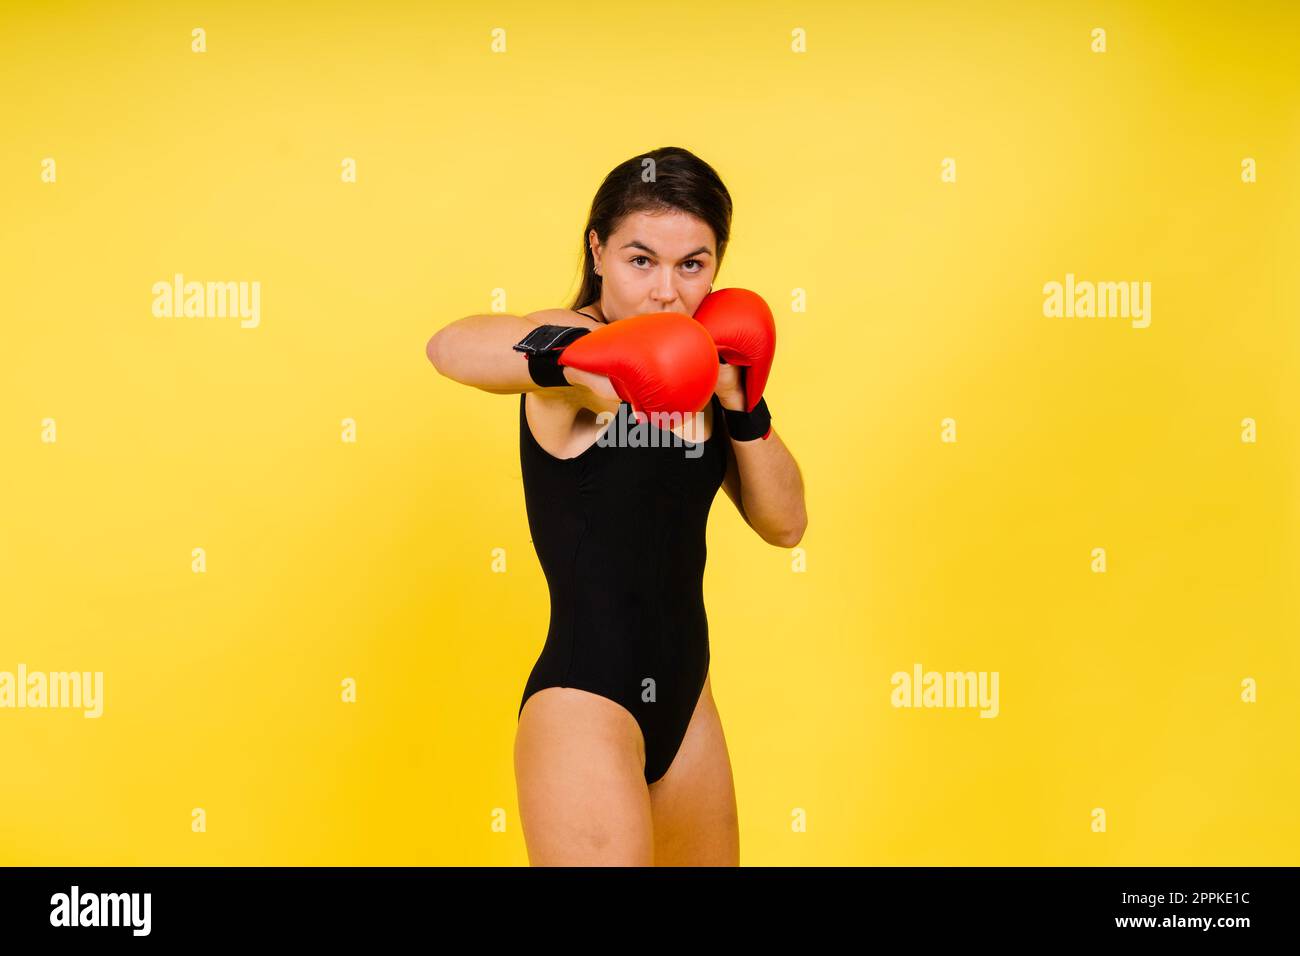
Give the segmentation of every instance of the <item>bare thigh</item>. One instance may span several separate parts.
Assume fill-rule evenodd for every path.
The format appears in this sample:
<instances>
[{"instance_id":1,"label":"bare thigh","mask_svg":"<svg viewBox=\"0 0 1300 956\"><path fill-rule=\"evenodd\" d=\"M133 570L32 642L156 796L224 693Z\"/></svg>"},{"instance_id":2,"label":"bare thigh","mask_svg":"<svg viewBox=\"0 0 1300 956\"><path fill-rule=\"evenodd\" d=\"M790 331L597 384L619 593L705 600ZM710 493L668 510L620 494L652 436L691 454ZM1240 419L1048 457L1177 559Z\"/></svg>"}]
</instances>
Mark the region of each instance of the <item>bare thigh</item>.
<instances>
[{"instance_id":1,"label":"bare thigh","mask_svg":"<svg viewBox=\"0 0 1300 956\"><path fill-rule=\"evenodd\" d=\"M645 752L641 729L627 709L607 698L575 688L547 687L530 696L520 713L513 752L521 819L531 866L652 866L655 852L650 796L644 779Z\"/></svg>"},{"instance_id":2,"label":"bare thigh","mask_svg":"<svg viewBox=\"0 0 1300 956\"><path fill-rule=\"evenodd\" d=\"M739 866L738 818L733 776L718 711L711 692L711 679L707 678L681 747L664 777L649 786L654 840L654 863L661 866Z\"/></svg>"}]
</instances>

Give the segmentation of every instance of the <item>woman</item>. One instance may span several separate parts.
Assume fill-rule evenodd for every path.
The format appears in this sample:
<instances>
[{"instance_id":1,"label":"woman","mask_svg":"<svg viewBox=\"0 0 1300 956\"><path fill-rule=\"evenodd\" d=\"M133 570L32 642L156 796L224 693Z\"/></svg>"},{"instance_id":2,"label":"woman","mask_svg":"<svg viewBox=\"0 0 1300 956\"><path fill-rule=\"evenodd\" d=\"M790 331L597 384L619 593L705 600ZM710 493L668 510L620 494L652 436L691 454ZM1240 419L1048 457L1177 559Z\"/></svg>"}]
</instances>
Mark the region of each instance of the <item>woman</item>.
<instances>
[{"instance_id":1,"label":"woman","mask_svg":"<svg viewBox=\"0 0 1300 956\"><path fill-rule=\"evenodd\" d=\"M553 362L543 375L539 356L527 351L529 333L541 327L579 327L565 336L578 337L644 313L673 312L691 316L710 293L729 239L732 199L714 169L685 149L665 147L622 163L608 175L594 198L584 235L583 285L569 310L547 310L524 316L472 315L441 329L429 342L427 354L440 374L496 394L519 394L520 454L530 531L551 592L551 620L547 639L521 700L514 755L524 837L532 865L739 865L739 838L733 777L709 678L708 632L702 597L706 518L719 485L758 535L775 546L795 547L807 525L799 467L760 409L747 410L744 367L720 363L715 392L702 414L688 415L651 448L611 444L612 429L636 425L607 376Z\"/></svg>"}]
</instances>

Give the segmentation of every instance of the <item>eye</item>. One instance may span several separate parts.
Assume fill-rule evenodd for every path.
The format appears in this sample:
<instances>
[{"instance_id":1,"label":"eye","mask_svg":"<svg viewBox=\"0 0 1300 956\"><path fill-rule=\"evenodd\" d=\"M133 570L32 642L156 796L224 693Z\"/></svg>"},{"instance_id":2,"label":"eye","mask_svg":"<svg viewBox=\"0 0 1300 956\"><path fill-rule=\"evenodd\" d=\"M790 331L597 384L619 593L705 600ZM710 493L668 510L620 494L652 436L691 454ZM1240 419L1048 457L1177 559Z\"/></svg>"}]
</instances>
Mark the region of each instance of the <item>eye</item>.
<instances>
[{"instance_id":1,"label":"eye","mask_svg":"<svg viewBox=\"0 0 1300 956\"><path fill-rule=\"evenodd\" d=\"M684 266L694 264L696 268L688 270L689 274L696 274L702 271L704 267L704 263L700 260L696 259L691 259L683 263ZM650 261L648 257L644 255L637 255L628 260L637 266L642 259L647 263Z\"/></svg>"}]
</instances>

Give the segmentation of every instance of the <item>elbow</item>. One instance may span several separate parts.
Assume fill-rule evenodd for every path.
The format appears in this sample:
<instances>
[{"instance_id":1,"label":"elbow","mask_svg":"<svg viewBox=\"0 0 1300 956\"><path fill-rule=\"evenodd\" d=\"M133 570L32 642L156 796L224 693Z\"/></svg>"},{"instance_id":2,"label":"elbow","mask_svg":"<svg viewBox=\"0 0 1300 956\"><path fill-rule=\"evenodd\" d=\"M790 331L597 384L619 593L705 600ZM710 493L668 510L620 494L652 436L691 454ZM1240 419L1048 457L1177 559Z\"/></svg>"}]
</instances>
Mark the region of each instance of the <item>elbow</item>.
<instances>
[{"instance_id":1,"label":"elbow","mask_svg":"<svg viewBox=\"0 0 1300 956\"><path fill-rule=\"evenodd\" d=\"M786 530L779 534L767 539L772 545L786 549L790 549L795 547L800 543L806 529L806 520L799 525Z\"/></svg>"},{"instance_id":2,"label":"elbow","mask_svg":"<svg viewBox=\"0 0 1300 956\"><path fill-rule=\"evenodd\" d=\"M426 345L426 356L435 369L442 375L447 376L447 371L443 362L441 343L440 341L444 331L442 329L431 337Z\"/></svg>"}]
</instances>

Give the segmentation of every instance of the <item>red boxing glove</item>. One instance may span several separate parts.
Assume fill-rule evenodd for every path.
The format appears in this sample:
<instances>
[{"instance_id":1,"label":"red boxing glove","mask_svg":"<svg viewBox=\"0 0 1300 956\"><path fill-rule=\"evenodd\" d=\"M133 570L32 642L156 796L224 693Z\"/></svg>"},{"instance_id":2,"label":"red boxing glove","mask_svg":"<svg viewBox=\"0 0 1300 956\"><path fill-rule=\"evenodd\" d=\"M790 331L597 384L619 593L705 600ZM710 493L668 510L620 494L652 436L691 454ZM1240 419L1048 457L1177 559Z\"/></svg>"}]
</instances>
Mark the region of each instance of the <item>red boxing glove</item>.
<instances>
[{"instance_id":1,"label":"red boxing glove","mask_svg":"<svg viewBox=\"0 0 1300 956\"><path fill-rule=\"evenodd\" d=\"M754 292L738 288L728 288L709 293L697 308L694 317L709 333L716 346L717 354L729 364L748 368L743 374L747 412L752 412L761 398L773 362L776 337L775 323L771 311L763 299Z\"/></svg>"},{"instance_id":2,"label":"red boxing glove","mask_svg":"<svg viewBox=\"0 0 1300 956\"><path fill-rule=\"evenodd\" d=\"M594 330L570 343L559 356L558 364L608 376L619 398L630 404L634 411L688 414L699 412L708 404L716 386L718 367L716 348L706 330L697 322L682 313L649 313L615 321Z\"/></svg>"}]
</instances>

